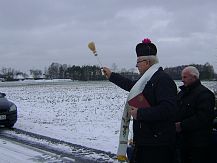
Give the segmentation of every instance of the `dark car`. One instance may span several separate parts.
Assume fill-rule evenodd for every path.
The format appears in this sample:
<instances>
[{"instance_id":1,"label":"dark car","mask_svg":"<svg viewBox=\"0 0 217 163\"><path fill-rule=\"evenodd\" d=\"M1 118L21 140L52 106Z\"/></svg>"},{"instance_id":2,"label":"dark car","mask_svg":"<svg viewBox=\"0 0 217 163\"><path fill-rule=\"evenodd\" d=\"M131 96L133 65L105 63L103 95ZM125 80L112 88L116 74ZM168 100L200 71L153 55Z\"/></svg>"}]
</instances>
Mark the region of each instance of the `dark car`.
<instances>
[{"instance_id":1,"label":"dark car","mask_svg":"<svg viewBox=\"0 0 217 163\"><path fill-rule=\"evenodd\" d=\"M7 127L8 128L12 128L16 122L17 120L17 107L14 103L10 101L5 97L6 95L5 93L1 93L0 91L0 125L3 126Z\"/></svg>"}]
</instances>

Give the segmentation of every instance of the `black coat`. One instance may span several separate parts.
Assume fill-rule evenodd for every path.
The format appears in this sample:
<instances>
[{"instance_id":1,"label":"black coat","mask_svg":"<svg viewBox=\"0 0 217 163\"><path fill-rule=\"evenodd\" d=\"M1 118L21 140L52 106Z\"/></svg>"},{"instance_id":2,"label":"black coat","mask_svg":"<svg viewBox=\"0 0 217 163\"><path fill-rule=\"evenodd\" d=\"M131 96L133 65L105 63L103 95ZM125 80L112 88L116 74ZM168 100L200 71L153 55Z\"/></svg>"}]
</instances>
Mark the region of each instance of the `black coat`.
<instances>
[{"instance_id":1,"label":"black coat","mask_svg":"<svg viewBox=\"0 0 217 163\"><path fill-rule=\"evenodd\" d=\"M164 72L162 68L158 69L147 83L143 91L143 94L147 99L151 106L152 107L146 108L139 108L137 114L137 120L133 120L133 124L134 140L137 146L149 145L153 146L160 145L169 145L174 143L175 139L175 135L174 116L176 111L177 103L177 89L176 85L173 80L169 76L169 75ZM123 89L129 92L133 86L136 82L134 82L116 73L112 73L109 80Z\"/></svg>"},{"instance_id":2,"label":"black coat","mask_svg":"<svg viewBox=\"0 0 217 163\"><path fill-rule=\"evenodd\" d=\"M187 87L183 86L180 87L181 91L178 94L178 109L176 122L181 122L181 126L182 132L180 133L181 139L181 143L188 146L201 146L208 145L211 143L212 139L212 125L214 117L214 113L215 97L214 95L209 89L202 85L200 81L198 80L192 85Z\"/></svg>"}]
</instances>

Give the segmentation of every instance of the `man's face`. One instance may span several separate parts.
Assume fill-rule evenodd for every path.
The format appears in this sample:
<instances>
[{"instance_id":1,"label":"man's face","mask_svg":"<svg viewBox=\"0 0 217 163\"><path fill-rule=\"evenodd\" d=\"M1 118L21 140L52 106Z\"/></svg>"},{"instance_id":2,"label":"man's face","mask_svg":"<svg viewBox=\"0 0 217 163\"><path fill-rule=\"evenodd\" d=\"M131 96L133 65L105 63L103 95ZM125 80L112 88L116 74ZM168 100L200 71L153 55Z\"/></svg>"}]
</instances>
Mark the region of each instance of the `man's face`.
<instances>
[{"instance_id":1,"label":"man's face","mask_svg":"<svg viewBox=\"0 0 217 163\"><path fill-rule=\"evenodd\" d=\"M190 73L188 70L183 70L181 76L182 78L182 82L184 83L184 86L188 86L192 84L196 81L196 77L191 74Z\"/></svg>"},{"instance_id":2,"label":"man's face","mask_svg":"<svg viewBox=\"0 0 217 163\"><path fill-rule=\"evenodd\" d=\"M136 66L138 69L140 74L144 74L150 67L150 61L148 60L143 59L145 58L139 57L137 58L137 62Z\"/></svg>"}]
</instances>

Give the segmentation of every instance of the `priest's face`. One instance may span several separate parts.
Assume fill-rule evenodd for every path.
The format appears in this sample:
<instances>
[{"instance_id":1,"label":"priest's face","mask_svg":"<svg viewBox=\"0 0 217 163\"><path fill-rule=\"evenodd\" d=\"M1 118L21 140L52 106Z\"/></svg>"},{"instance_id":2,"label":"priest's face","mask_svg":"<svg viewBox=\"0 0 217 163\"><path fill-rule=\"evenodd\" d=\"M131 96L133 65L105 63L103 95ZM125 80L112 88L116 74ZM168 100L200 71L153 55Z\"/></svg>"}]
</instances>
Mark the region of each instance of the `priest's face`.
<instances>
[{"instance_id":1,"label":"priest's face","mask_svg":"<svg viewBox=\"0 0 217 163\"><path fill-rule=\"evenodd\" d=\"M145 73L150 67L150 61L146 59L143 58L143 57L139 57L137 58L137 62L136 66L138 69L138 70L141 75Z\"/></svg>"}]
</instances>

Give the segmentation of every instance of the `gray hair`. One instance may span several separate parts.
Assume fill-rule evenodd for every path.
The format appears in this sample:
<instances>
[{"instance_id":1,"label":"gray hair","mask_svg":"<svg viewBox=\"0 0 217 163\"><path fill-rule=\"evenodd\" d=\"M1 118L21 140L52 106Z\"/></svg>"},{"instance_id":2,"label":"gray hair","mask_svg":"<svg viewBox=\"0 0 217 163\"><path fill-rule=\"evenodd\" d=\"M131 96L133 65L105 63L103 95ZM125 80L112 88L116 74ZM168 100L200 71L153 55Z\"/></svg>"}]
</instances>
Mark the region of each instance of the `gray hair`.
<instances>
[{"instance_id":1,"label":"gray hair","mask_svg":"<svg viewBox=\"0 0 217 163\"><path fill-rule=\"evenodd\" d=\"M187 71L192 75L196 77L198 80L199 78L199 74L200 76L198 69L196 67L192 66L188 66L186 67L185 67L183 71Z\"/></svg>"},{"instance_id":2,"label":"gray hair","mask_svg":"<svg viewBox=\"0 0 217 163\"><path fill-rule=\"evenodd\" d=\"M157 63L159 63L158 57L154 55L149 55L151 56L139 56L142 58L140 59L149 60L151 65L153 65Z\"/></svg>"}]
</instances>

